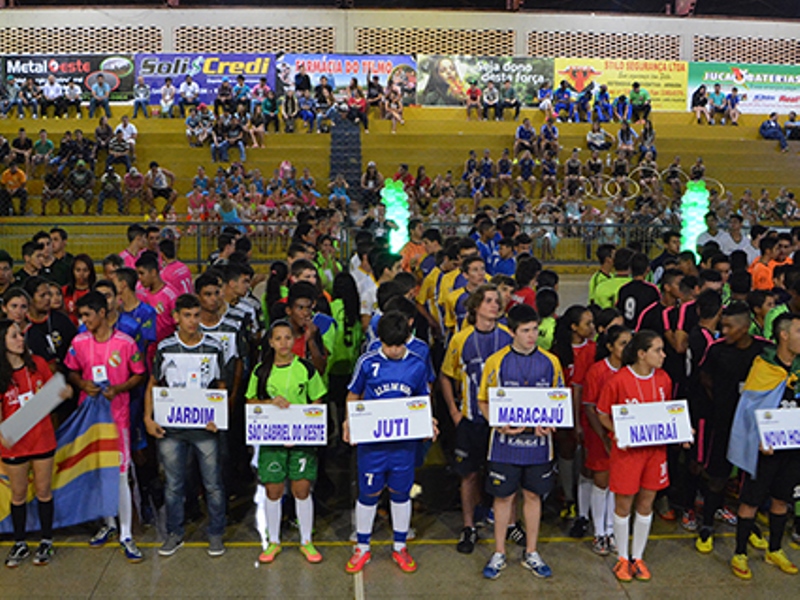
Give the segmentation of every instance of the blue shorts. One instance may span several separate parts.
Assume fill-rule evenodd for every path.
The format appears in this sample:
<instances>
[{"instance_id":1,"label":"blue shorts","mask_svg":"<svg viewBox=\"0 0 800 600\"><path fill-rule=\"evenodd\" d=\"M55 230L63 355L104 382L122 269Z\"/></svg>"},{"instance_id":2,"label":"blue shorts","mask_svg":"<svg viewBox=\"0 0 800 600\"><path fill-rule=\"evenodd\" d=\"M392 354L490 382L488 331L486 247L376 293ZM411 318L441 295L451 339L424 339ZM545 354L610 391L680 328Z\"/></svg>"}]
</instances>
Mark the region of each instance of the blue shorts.
<instances>
[{"instance_id":1,"label":"blue shorts","mask_svg":"<svg viewBox=\"0 0 800 600\"><path fill-rule=\"evenodd\" d=\"M359 489L363 495L370 496L378 495L386 487L393 491L406 494L410 491L414 481L418 442L391 442L387 443L363 444L357 446L358 476Z\"/></svg>"}]
</instances>

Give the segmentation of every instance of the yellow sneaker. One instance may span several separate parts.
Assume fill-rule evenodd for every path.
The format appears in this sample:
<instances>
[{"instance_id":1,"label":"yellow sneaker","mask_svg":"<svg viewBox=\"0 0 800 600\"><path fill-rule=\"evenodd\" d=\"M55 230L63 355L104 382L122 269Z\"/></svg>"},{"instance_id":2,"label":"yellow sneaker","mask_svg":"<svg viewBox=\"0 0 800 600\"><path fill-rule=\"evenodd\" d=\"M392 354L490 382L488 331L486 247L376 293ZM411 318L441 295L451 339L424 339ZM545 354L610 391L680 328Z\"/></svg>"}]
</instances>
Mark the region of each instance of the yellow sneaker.
<instances>
[{"instance_id":1,"label":"yellow sneaker","mask_svg":"<svg viewBox=\"0 0 800 600\"><path fill-rule=\"evenodd\" d=\"M746 554L735 554L731 561L731 567L734 574L738 577L744 580L748 580L752 579L752 573L748 563L748 558Z\"/></svg>"},{"instance_id":2,"label":"yellow sneaker","mask_svg":"<svg viewBox=\"0 0 800 600\"><path fill-rule=\"evenodd\" d=\"M765 562L775 566L785 573L790 574L798 574L798 568L790 560L782 549L779 550L774 552L767 552L765 555Z\"/></svg>"},{"instance_id":3,"label":"yellow sneaker","mask_svg":"<svg viewBox=\"0 0 800 600\"><path fill-rule=\"evenodd\" d=\"M697 551L703 554L708 554L712 552L714 547L714 539L713 535L709 535L707 539L704 541L701 535L697 537L695 545Z\"/></svg>"},{"instance_id":4,"label":"yellow sneaker","mask_svg":"<svg viewBox=\"0 0 800 600\"><path fill-rule=\"evenodd\" d=\"M769 548L769 544L766 538L762 535L758 535L752 532L748 538L749 544L754 548L760 550L766 550Z\"/></svg>"}]
</instances>

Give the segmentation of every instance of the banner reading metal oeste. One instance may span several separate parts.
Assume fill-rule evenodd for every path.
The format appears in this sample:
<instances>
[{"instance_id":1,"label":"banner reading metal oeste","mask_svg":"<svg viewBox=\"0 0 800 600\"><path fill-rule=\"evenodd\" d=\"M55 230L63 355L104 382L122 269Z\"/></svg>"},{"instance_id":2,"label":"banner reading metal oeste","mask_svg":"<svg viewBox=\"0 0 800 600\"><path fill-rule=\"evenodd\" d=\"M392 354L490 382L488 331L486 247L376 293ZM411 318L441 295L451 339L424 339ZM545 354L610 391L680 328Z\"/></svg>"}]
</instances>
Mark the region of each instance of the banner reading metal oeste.
<instances>
[{"instance_id":1,"label":"banner reading metal oeste","mask_svg":"<svg viewBox=\"0 0 800 600\"><path fill-rule=\"evenodd\" d=\"M501 88L505 81L510 81L516 92L517 96L523 104L530 104L537 95L538 89L545 80L552 80L554 64L553 59L543 58L513 57L460 56L454 55L418 55L417 60L419 79L417 98L419 104L429 106L457 106L465 103L467 89L472 81L476 81L480 88L484 89L489 81L493 81L496 87Z\"/></svg>"},{"instance_id":2,"label":"banner reading metal oeste","mask_svg":"<svg viewBox=\"0 0 800 600\"><path fill-rule=\"evenodd\" d=\"M720 83L723 94L729 94L735 86L741 99L739 108L743 113L764 114L775 112L785 114L791 111L797 111L800 106L800 65L769 65L734 63L690 63L688 75L688 98L685 108L689 108L691 104L691 94L702 85L705 85L709 93L713 92L714 84Z\"/></svg>"},{"instance_id":3,"label":"banner reading metal oeste","mask_svg":"<svg viewBox=\"0 0 800 600\"><path fill-rule=\"evenodd\" d=\"M234 54L210 53L172 53L168 54L137 54L135 58L136 77L142 76L145 82L152 87L152 103L160 102L160 89L167 77L172 77L173 85L178 89L188 74L200 87L200 102L213 103L217 90L221 83L223 77L228 77L232 85L236 85L236 79L239 75L243 76L247 85L251 87L259 83L261 77L266 78L267 85L274 89L275 85L275 55L268 53Z\"/></svg>"},{"instance_id":4,"label":"banner reading metal oeste","mask_svg":"<svg viewBox=\"0 0 800 600\"><path fill-rule=\"evenodd\" d=\"M110 100L115 101L131 100L134 81L134 55L123 54L47 54L25 55L5 55L4 60L3 79L10 75L14 77L20 82L29 77L38 85L44 84L51 73L62 86L73 80L79 84L84 92L88 93L100 73L111 88Z\"/></svg>"},{"instance_id":5,"label":"banner reading metal oeste","mask_svg":"<svg viewBox=\"0 0 800 600\"><path fill-rule=\"evenodd\" d=\"M687 77L688 63L681 61L639 60L588 58L555 58L554 88L559 86L560 81L565 80L578 92L582 91L593 82L596 90L602 84L607 85L612 100L621 95L629 96L633 82L637 82L650 93L653 110L668 111L685 111L687 103Z\"/></svg>"}]
</instances>

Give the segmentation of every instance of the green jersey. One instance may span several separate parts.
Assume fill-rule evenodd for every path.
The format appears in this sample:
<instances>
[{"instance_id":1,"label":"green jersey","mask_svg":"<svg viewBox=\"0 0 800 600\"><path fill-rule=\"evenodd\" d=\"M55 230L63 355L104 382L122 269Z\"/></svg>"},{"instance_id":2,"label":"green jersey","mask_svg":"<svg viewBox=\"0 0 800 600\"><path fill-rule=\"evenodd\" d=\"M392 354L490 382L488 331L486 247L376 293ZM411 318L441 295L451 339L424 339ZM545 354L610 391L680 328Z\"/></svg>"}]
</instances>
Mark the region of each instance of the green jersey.
<instances>
[{"instance_id":1,"label":"green jersey","mask_svg":"<svg viewBox=\"0 0 800 600\"><path fill-rule=\"evenodd\" d=\"M556 323L556 319L553 315L541 319L539 326L539 335L537 343L537 346L543 350L550 351L553 346Z\"/></svg>"},{"instance_id":2,"label":"green jersey","mask_svg":"<svg viewBox=\"0 0 800 600\"><path fill-rule=\"evenodd\" d=\"M604 272L599 270L592 275L589 284L589 289L588 298L589 304L597 304L596 295L597 287L603 282L612 279L613 275Z\"/></svg>"},{"instance_id":3,"label":"green jersey","mask_svg":"<svg viewBox=\"0 0 800 600\"><path fill-rule=\"evenodd\" d=\"M767 314L765 318L763 332L765 338L769 340L773 340L773 324L776 318L782 314L790 312L787 304L781 304L770 310Z\"/></svg>"},{"instance_id":4,"label":"green jersey","mask_svg":"<svg viewBox=\"0 0 800 600\"><path fill-rule=\"evenodd\" d=\"M640 87L638 92L632 89L629 95L630 103L635 106L638 105L643 105L650 101L650 95L648 91L641 87Z\"/></svg>"},{"instance_id":5,"label":"green jersey","mask_svg":"<svg viewBox=\"0 0 800 600\"><path fill-rule=\"evenodd\" d=\"M250 378L246 395L247 400L257 399L262 400L280 396L284 398L291 404L306 404L315 402L328 393L321 377L310 361L295 356L290 364L282 366L273 365L265 384L261 380L262 364L257 365Z\"/></svg>"},{"instance_id":6,"label":"green jersey","mask_svg":"<svg viewBox=\"0 0 800 600\"><path fill-rule=\"evenodd\" d=\"M616 304L620 288L633 279L628 276L615 276L597 285L595 292L595 297L594 302L602 309L613 308Z\"/></svg>"},{"instance_id":7,"label":"green jersey","mask_svg":"<svg viewBox=\"0 0 800 600\"><path fill-rule=\"evenodd\" d=\"M356 318L352 326L348 327L343 300L337 299L330 303L332 315L337 325L335 329L335 336L328 360L328 373L336 375L348 375L352 374L354 366L360 355L360 351L364 337L360 318Z\"/></svg>"}]
</instances>

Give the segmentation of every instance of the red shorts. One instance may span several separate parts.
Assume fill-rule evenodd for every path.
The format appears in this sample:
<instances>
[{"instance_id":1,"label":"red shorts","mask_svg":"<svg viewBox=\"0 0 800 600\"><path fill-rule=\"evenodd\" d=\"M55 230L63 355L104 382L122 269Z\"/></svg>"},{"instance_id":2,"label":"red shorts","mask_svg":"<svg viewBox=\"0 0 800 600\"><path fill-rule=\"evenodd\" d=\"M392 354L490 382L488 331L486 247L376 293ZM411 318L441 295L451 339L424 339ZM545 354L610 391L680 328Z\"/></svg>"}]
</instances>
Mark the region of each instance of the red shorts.
<instances>
[{"instance_id":1,"label":"red shorts","mask_svg":"<svg viewBox=\"0 0 800 600\"><path fill-rule=\"evenodd\" d=\"M612 492L623 495L635 495L642 489L654 491L665 489L669 484L666 446L635 448L621 450L613 444L610 460L610 477L609 486Z\"/></svg>"},{"instance_id":2,"label":"red shorts","mask_svg":"<svg viewBox=\"0 0 800 600\"><path fill-rule=\"evenodd\" d=\"M602 439L591 427L583 413L581 418L583 429L585 457L584 462L584 466L591 471L600 472L609 471L609 457Z\"/></svg>"}]
</instances>

